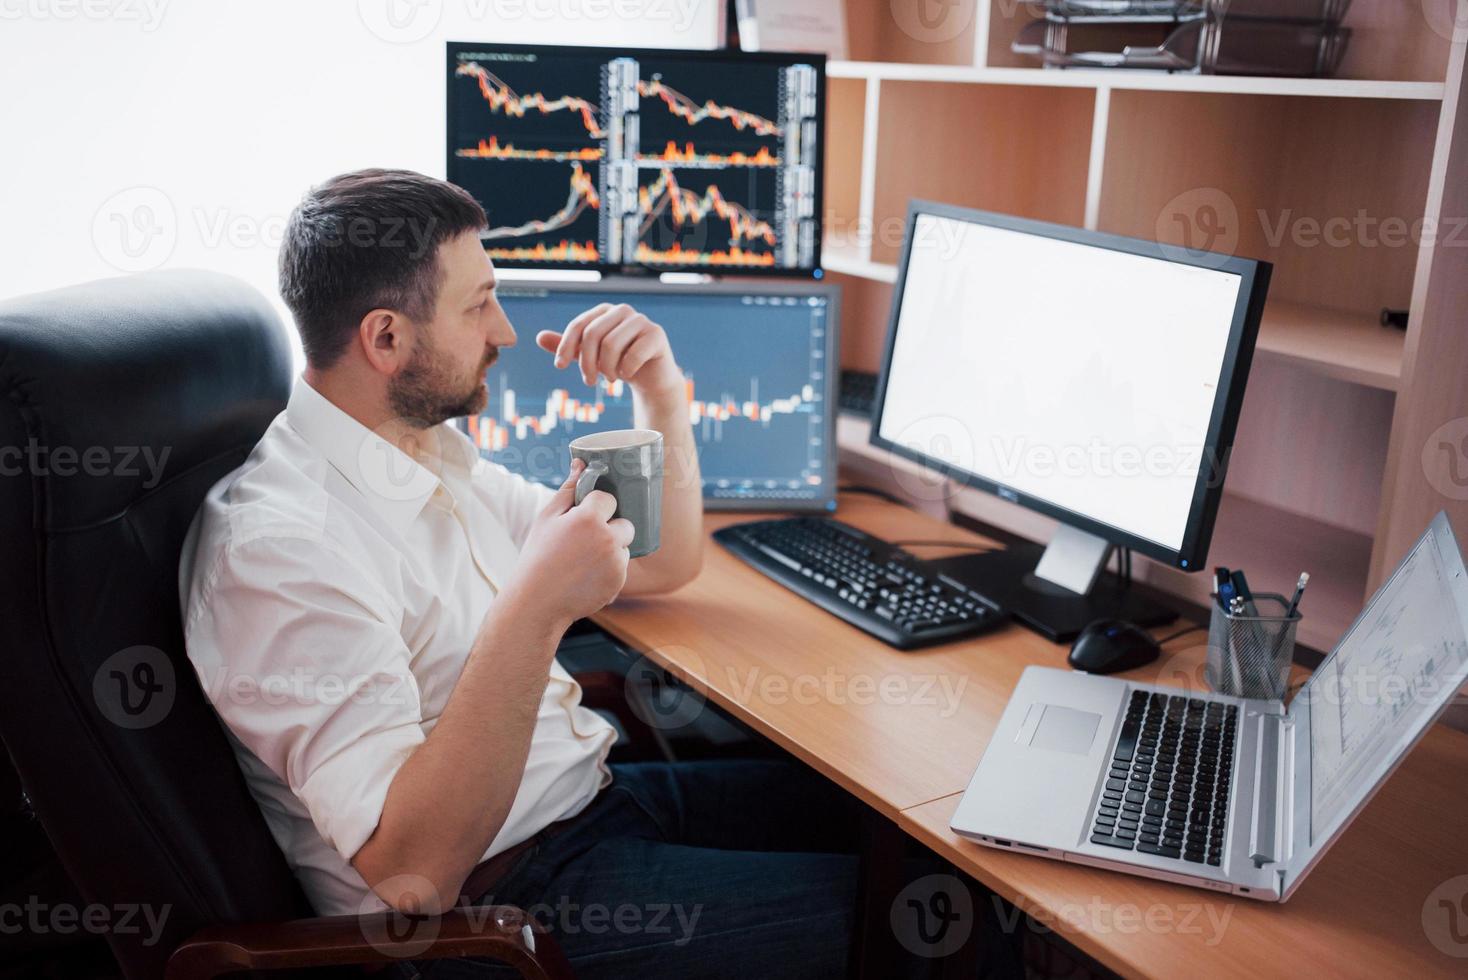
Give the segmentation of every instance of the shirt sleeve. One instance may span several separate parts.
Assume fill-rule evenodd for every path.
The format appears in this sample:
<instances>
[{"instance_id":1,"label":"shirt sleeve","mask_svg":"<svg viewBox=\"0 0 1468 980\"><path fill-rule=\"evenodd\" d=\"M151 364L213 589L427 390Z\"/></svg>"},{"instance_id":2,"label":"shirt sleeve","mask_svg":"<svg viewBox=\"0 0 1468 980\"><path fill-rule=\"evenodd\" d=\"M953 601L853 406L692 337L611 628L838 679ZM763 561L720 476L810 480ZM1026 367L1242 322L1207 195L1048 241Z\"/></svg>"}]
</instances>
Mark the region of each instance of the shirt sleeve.
<instances>
[{"instance_id":1,"label":"shirt sleeve","mask_svg":"<svg viewBox=\"0 0 1468 980\"><path fill-rule=\"evenodd\" d=\"M400 767L424 739L419 691L409 666L411 655L396 627L397 610L384 589L360 566L333 552L322 540L269 536L233 546L223 556L209 593L202 596L187 632L188 647L206 693L229 730L302 801L320 835L348 861L375 831L390 784Z\"/></svg>"}]
</instances>

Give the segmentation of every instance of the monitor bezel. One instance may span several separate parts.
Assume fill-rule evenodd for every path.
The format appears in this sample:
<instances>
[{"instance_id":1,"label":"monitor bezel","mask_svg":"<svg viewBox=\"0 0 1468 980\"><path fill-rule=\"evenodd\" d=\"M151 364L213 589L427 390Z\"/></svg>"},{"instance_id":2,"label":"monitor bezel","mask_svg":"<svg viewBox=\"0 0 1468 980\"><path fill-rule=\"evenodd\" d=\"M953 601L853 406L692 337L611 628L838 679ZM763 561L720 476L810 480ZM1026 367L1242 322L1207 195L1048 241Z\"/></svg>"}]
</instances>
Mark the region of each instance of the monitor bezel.
<instances>
[{"instance_id":1,"label":"monitor bezel","mask_svg":"<svg viewBox=\"0 0 1468 980\"><path fill-rule=\"evenodd\" d=\"M709 283L668 283L644 279L605 280L598 282L561 281L501 276L496 289L526 289L576 294L599 298L655 293L667 295L730 295L753 294L807 297L817 295L826 297L828 310L823 359L826 365L823 394L823 470L828 476L822 485L823 495L809 500L752 500L710 497L705 487L703 502L705 511L831 513L836 509L838 477L836 440L838 368L841 307L841 289L836 283L780 280L738 280ZM533 338L521 336L516 346L534 343ZM467 430L467 419L457 419L456 424L462 432Z\"/></svg>"},{"instance_id":2,"label":"monitor bezel","mask_svg":"<svg viewBox=\"0 0 1468 980\"><path fill-rule=\"evenodd\" d=\"M1272 266L1265 261L1187 249L1140 239L924 200L913 199L909 206L870 428L869 444L966 484L1190 573L1204 568L1253 355ZM881 435L886 395L916 221L925 214L1239 275L1241 280L1198 475L1181 544L1175 549L897 444Z\"/></svg>"},{"instance_id":3,"label":"monitor bezel","mask_svg":"<svg viewBox=\"0 0 1468 980\"><path fill-rule=\"evenodd\" d=\"M826 128L827 56L823 53L787 52L748 52L725 49L698 49L526 44L450 41L446 42L444 89L445 121L444 133L445 179L452 183L450 175L455 156L451 141L455 120L454 101L451 96L457 53L468 50L490 50L514 53L674 58L708 62L746 62L814 65L817 76L817 162L814 186L815 244L814 261L810 268L723 267L693 264L661 265L561 262L530 263L495 260L497 268L521 270L559 270L592 271L628 277L655 277L662 273L697 273L771 279L822 280L825 274L822 264L824 229L824 175L827 145Z\"/></svg>"}]
</instances>

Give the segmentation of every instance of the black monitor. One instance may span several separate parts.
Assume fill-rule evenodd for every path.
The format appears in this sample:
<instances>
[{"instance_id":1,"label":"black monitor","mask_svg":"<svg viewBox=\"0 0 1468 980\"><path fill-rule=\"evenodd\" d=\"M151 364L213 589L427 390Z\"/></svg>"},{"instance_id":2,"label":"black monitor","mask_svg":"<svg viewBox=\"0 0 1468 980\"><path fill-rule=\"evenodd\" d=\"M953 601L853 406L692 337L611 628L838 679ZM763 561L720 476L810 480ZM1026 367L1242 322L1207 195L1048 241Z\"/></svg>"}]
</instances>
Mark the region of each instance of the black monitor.
<instances>
[{"instance_id":1,"label":"black monitor","mask_svg":"<svg viewBox=\"0 0 1468 980\"><path fill-rule=\"evenodd\" d=\"M1019 618L1055 639L1069 639L1093 619L1116 616L1149 625L1172 618L1171 611L1151 603L1103 570L1112 546L1122 546L1189 573L1204 567L1269 280L1268 263L916 200L910 207L871 430L872 443L962 482L1061 521L1046 551L1021 547L938 562L939 570L1010 607Z\"/></svg>"},{"instance_id":2,"label":"black monitor","mask_svg":"<svg viewBox=\"0 0 1468 980\"><path fill-rule=\"evenodd\" d=\"M558 486L569 472L569 441L589 432L634 426L632 393L622 382L586 387L574 369L555 369L551 356L534 345L534 334L543 329L562 330L576 315L604 300L629 303L664 328L685 378L690 423L698 450L706 505L709 509L830 511L835 509L834 387L828 366L836 360L840 290L835 285L786 283L675 285L659 283L516 283L502 280L497 295L521 339L488 370L489 404L479 417L466 420L467 431L485 456L534 481Z\"/></svg>"},{"instance_id":3,"label":"black monitor","mask_svg":"<svg viewBox=\"0 0 1468 980\"><path fill-rule=\"evenodd\" d=\"M821 55L523 45L450 42L447 48L447 179L473 193L488 213L485 247L499 267L642 272L687 271L820 277L821 197L825 62Z\"/></svg>"}]
</instances>

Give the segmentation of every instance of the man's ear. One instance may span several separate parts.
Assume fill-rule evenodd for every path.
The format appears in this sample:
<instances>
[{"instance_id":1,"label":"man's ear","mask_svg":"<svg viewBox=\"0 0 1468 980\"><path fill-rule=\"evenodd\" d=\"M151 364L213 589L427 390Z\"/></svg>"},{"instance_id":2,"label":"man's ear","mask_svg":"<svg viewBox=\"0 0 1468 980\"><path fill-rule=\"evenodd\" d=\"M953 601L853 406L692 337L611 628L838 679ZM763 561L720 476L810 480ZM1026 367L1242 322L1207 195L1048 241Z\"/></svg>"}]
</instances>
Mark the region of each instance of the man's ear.
<instances>
[{"instance_id":1,"label":"man's ear","mask_svg":"<svg viewBox=\"0 0 1468 980\"><path fill-rule=\"evenodd\" d=\"M393 375L405 364L410 352L410 341L407 323L401 315L386 309L374 309L365 315L359 325L359 344L371 368L385 375Z\"/></svg>"}]
</instances>

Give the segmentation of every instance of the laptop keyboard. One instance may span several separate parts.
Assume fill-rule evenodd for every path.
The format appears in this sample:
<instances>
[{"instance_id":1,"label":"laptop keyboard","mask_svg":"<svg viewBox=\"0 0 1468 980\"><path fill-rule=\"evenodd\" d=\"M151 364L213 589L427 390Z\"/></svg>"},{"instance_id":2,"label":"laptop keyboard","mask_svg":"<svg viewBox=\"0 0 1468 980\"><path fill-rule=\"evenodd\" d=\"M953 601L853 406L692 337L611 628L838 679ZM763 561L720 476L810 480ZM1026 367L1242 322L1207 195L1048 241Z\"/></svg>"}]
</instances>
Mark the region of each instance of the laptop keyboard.
<instances>
[{"instance_id":1,"label":"laptop keyboard","mask_svg":"<svg viewBox=\"0 0 1468 980\"><path fill-rule=\"evenodd\" d=\"M1221 862L1233 770L1237 706L1188 697L1136 691L1131 694L1127 713L1117 740L1090 838L1092 843L1217 867Z\"/></svg>"}]
</instances>

